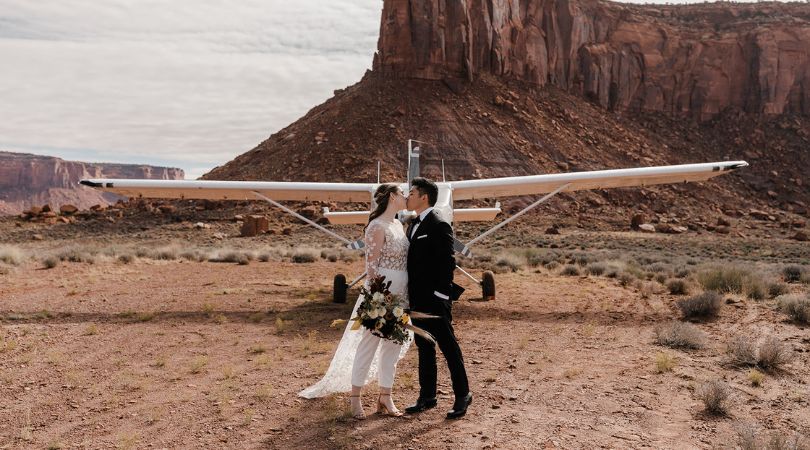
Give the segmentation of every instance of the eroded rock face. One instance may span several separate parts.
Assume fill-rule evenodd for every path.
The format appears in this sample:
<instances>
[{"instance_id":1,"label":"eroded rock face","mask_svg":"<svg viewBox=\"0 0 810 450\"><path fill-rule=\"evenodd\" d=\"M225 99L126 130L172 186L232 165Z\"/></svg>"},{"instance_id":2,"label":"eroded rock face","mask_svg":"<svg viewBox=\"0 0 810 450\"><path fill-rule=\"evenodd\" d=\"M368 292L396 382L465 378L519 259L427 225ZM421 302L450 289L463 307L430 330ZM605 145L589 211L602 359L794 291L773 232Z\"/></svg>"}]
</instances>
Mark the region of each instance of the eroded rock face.
<instances>
[{"instance_id":1,"label":"eroded rock face","mask_svg":"<svg viewBox=\"0 0 810 450\"><path fill-rule=\"evenodd\" d=\"M388 76L430 79L461 78L471 79L483 72L543 85L550 83L583 96L610 110L658 111L707 119L728 108L754 113L774 114L791 113L810 114L810 4L781 4L777 3L652 6L619 4L590 0L384 0L378 49L373 69Z\"/></svg>"},{"instance_id":2,"label":"eroded rock face","mask_svg":"<svg viewBox=\"0 0 810 450\"><path fill-rule=\"evenodd\" d=\"M84 178L134 178L157 179L184 179L184 172L180 169L139 165L117 164L95 164L63 160L59 158L8 152L0 152L0 214L17 214L34 205L49 204L57 208L64 204L70 204L82 210L97 204L107 204L115 198L92 189L79 186L78 181Z\"/></svg>"}]
</instances>

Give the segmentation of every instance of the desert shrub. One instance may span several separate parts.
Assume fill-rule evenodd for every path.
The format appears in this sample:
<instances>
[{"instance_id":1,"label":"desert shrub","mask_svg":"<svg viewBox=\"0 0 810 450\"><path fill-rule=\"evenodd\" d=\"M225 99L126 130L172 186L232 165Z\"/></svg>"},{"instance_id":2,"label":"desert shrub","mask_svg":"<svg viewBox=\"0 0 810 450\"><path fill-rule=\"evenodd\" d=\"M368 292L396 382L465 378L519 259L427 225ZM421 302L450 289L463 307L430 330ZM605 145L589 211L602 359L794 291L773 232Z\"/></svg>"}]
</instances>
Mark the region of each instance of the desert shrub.
<instances>
[{"instance_id":1,"label":"desert shrub","mask_svg":"<svg viewBox=\"0 0 810 450\"><path fill-rule=\"evenodd\" d=\"M561 275L566 276L578 276L580 275L580 271L578 267L574 265L568 265L564 266L560 273Z\"/></svg>"},{"instance_id":2,"label":"desert shrub","mask_svg":"<svg viewBox=\"0 0 810 450\"><path fill-rule=\"evenodd\" d=\"M268 252L263 252L258 255L257 259L261 262L268 262L272 260L272 255Z\"/></svg>"},{"instance_id":3,"label":"desert shrub","mask_svg":"<svg viewBox=\"0 0 810 450\"><path fill-rule=\"evenodd\" d=\"M757 365L766 370L778 370L784 365L790 362L793 356L792 351L789 347L782 343L778 338L772 336L766 338L760 343L758 352Z\"/></svg>"},{"instance_id":4,"label":"desert shrub","mask_svg":"<svg viewBox=\"0 0 810 450\"><path fill-rule=\"evenodd\" d=\"M627 272L624 272L618 277L619 283L621 286L625 287L631 284L635 279L635 278L632 274Z\"/></svg>"},{"instance_id":5,"label":"desert shrub","mask_svg":"<svg viewBox=\"0 0 810 450\"><path fill-rule=\"evenodd\" d=\"M549 270L553 270L559 267L560 265L558 261L552 260L553 261L549 261L543 264L543 268L544 267Z\"/></svg>"},{"instance_id":6,"label":"desert shrub","mask_svg":"<svg viewBox=\"0 0 810 450\"><path fill-rule=\"evenodd\" d=\"M157 260L176 260L180 252L178 248L174 246L167 246L156 249L152 254L151 257Z\"/></svg>"},{"instance_id":7,"label":"desert shrub","mask_svg":"<svg viewBox=\"0 0 810 450\"><path fill-rule=\"evenodd\" d=\"M685 319L698 318L714 317L718 315L723 303L721 295L716 292L708 291L685 299L677 301L677 305Z\"/></svg>"},{"instance_id":8,"label":"desert shrub","mask_svg":"<svg viewBox=\"0 0 810 450\"><path fill-rule=\"evenodd\" d=\"M675 272L675 277L678 278L685 278L689 276L691 272L689 268L683 267L679 267Z\"/></svg>"},{"instance_id":9,"label":"desert shrub","mask_svg":"<svg viewBox=\"0 0 810 450\"><path fill-rule=\"evenodd\" d=\"M805 271L803 267L794 265L783 267L782 274L785 282L790 283L796 283L800 282Z\"/></svg>"},{"instance_id":10,"label":"desert shrub","mask_svg":"<svg viewBox=\"0 0 810 450\"><path fill-rule=\"evenodd\" d=\"M741 450L761 450L757 437L758 431L754 425L749 423L742 423L735 426L734 429L737 435L737 442Z\"/></svg>"},{"instance_id":11,"label":"desert shrub","mask_svg":"<svg viewBox=\"0 0 810 450\"><path fill-rule=\"evenodd\" d=\"M336 262L341 259L340 258L340 253L338 250L334 249L325 249L321 251L321 258L326 260L330 262Z\"/></svg>"},{"instance_id":12,"label":"desert shrub","mask_svg":"<svg viewBox=\"0 0 810 450\"><path fill-rule=\"evenodd\" d=\"M118 261L124 264L128 264L133 263L136 257L132 254L122 254L118 256Z\"/></svg>"},{"instance_id":13,"label":"desert shrub","mask_svg":"<svg viewBox=\"0 0 810 450\"><path fill-rule=\"evenodd\" d=\"M725 415L728 411L731 395L731 389L727 384L719 380L714 380L703 383L696 391L697 398L702 401L706 412L715 415Z\"/></svg>"},{"instance_id":14,"label":"desert shrub","mask_svg":"<svg viewBox=\"0 0 810 450\"><path fill-rule=\"evenodd\" d=\"M669 322L671 323L658 325L654 328L655 340L656 344L675 348L698 349L702 348L705 344L706 336L699 328L692 324L676 321Z\"/></svg>"},{"instance_id":15,"label":"desert shrub","mask_svg":"<svg viewBox=\"0 0 810 450\"><path fill-rule=\"evenodd\" d=\"M582 253L576 253L571 255L568 261L569 264L575 264L581 266L585 266L594 260L594 258L586 254Z\"/></svg>"},{"instance_id":16,"label":"desert shrub","mask_svg":"<svg viewBox=\"0 0 810 450\"><path fill-rule=\"evenodd\" d=\"M755 341L749 336L740 334L732 337L727 344L727 353L732 364L740 366L753 366L757 364L757 351Z\"/></svg>"},{"instance_id":17,"label":"desert shrub","mask_svg":"<svg viewBox=\"0 0 810 450\"><path fill-rule=\"evenodd\" d=\"M95 255L91 249L82 249L75 247L62 250L57 256L60 261L64 261L78 263L87 263L94 264L96 260Z\"/></svg>"},{"instance_id":18,"label":"desert shrub","mask_svg":"<svg viewBox=\"0 0 810 450\"><path fill-rule=\"evenodd\" d=\"M670 268L669 265L661 262L657 262L648 266L647 270L650 272L658 274L659 273L665 273L669 272Z\"/></svg>"},{"instance_id":19,"label":"desert shrub","mask_svg":"<svg viewBox=\"0 0 810 450\"><path fill-rule=\"evenodd\" d=\"M770 436L765 447L768 450L810 450L810 443L801 434L797 433L790 435L786 435L778 431L773 431Z\"/></svg>"},{"instance_id":20,"label":"desert shrub","mask_svg":"<svg viewBox=\"0 0 810 450\"><path fill-rule=\"evenodd\" d=\"M781 311L791 317L792 320L798 323L805 324L810 324L810 296L806 295L792 294L794 295L785 295L778 298L779 307Z\"/></svg>"},{"instance_id":21,"label":"desert shrub","mask_svg":"<svg viewBox=\"0 0 810 450\"><path fill-rule=\"evenodd\" d=\"M736 266L720 266L706 269L697 274L698 281L706 291L715 291L721 293L725 293L744 294L750 298L756 300L760 300L765 298L766 287L760 276L747 269Z\"/></svg>"},{"instance_id":22,"label":"desert shrub","mask_svg":"<svg viewBox=\"0 0 810 450\"><path fill-rule=\"evenodd\" d=\"M139 247L135 249L135 253L136 257L140 258L144 258L153 259L154 250L150 248L143 247Z\"/></svg>"},{"instance_id":23,"label":"desert shrub","mask_svg":"<svg viewBox=\"0 0 810 450\"><path fill-rule=\"evenodd\" d=\"M769 298L776 298L782 295L787 294L789 289L787 285L783 283L779 282L770 282L767 287L768 293Z\"/></svg>"},{"instance_id":24,"label":"desert shrub","mask_svg":"<svg viewBox=\"0 0 810 450\"><path fill-rule=\"evenodd\" d=\"M668 290L669 290L670 294L675 295L684 295L688 294L689 288L688 290L688 285L685 280L677 279L673 279L668 281L666 285Z\"/></svg>"},{"instance_id":25,"label":"desert shrub","mask_svg":"<svg viewBox=\"0 0 810 450\"><path fill-rule=\"evenodd\" d=\"M204 252L198 249L189 249L181 252L178 255L180 259L196 262L204 262L208 260L208 255Z\"/></svg>"},{"instance_id":26,"label":"desert shrub","mask_svg":"<svg viewBox=\"0 0 810 450\"><path fill-rule=\"evenodd\" d=\"M509 253L505 253L498 256L495 262L496 266L501 267L507 268L513 272L518 271L526 263L523 259L517 255Z\"/></svg>"},{"instance_id":27,"label":"desert shrub","mask_svg":"<svg viewBox=\"0 0 810 450\"><path fill-rule=\"evenodd\" d=\"M607 270L606 264L599 262L594 262L596 263L591 263L587 265L585 269L587 274L595 276L600 276L604 274Z\"/></svg>"},{"instance_id":28,"label":"desert shrub","mask_svg":"<svg viewBox=\"0 0 810 450\"><path fill-rule=\"evenodd\" d=\"M49 257L48 257L43 260L43 266L47 269L52 269L58 266L58 265L60 261L57 257L53 256Z\"/></svg>"},{"instance_id":29,"label":"desert shrub","mask_svg":"<svg viewBox=\"0 0 810 450\"><path fill-rule=\"evenodd\" d=\"M5 245L0 245L0 262L13 266L21 265L25 258L25 253L19 248L15 246Z\"/></svg>"},{"instance_id":30,"label":"desert shrub","mask_svg":"<svg viewBox=\"0 0 810 450\"><path fill-rule=\"evenodd\" d=\"M313 263L319 259L319 252L313 249L309 248L297 248L293 253L291 257L292 262L297 263Z\"/></svg>"},{"instance_id":31,"label":"desert shrub","mask_svg":"<svg viewBox=\"0 0 810 450\"><path fill-rule=\"evenodd\" d=\"M666 274L662 273L659 273L654 276L655 281L659 282L658 283L663 285L666 284L668 277Z\"/></svg>"}]
</instances>

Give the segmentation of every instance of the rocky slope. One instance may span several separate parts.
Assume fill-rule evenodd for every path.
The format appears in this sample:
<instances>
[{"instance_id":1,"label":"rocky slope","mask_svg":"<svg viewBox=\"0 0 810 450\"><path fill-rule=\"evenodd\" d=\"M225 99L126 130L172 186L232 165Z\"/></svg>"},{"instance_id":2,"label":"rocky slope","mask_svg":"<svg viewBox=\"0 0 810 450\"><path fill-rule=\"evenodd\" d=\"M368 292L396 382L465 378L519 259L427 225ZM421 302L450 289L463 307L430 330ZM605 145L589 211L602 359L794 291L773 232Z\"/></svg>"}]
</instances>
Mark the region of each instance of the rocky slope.
<instances>
[{"instance_id":1,"label":"rocky slope","mask_svg":"<svg viewBox=\"0 0 810 450\"><path fill-rule=\"evenodd\" d=\"M587 98L610 110L658 111L707 119L730 107L754 113L810 113L810 5L774 3L741 4L723 3L683 6L640 6L592 0L472 0L464 2L438 0L385 0L376 70L393 75L429 79L461 77L471 80L483 72L543 85L550 84Z\"/></svg>"},{"instance_id":2,"label":"rocky slope","mask_svg":"<svg viewBox=\"0 0 810 450\"><path fill-rule=\"evenodd\" d=\"M116 199L112 196L105 195L95 190L79 186L78 181L83 178L139 178L162 179L183 179L184 175L182 169L137 165L101 163L90 163L66 161L59 158L19 153L0 152L0 214L17 214L31 206L49 204L55 209L64 204L71 204L82 209L98 204L107 204Z\"/></svg>"},{"instance_id":3,"label":"rocky slope","mask_svg":"<svg viewBox=\"0 0 810 450\"><path fill-rule=\"evenodd\" d=\"M708 183L564 195L549 207L559 213L625 217L632 211L693 215L746 214L755 208L807 215L810 200L805 171L810 159L810 125L804 88L807 84L805 55L782 52L782 48L802 48L809 6L772 4L742 5L632 6L592 1L461 2L457 3L385 0L378 51L373 69L358 84L335 92L335 96L252 150L206 175L207 179L366 181L376 179L376 161L382 161L383 180L402 180L406 172L405 143L410 138L423 141L423 172L438 178L443 158L448 179L488 177L740 159L748 160L752 167ZM763 50L748 46L740 60L717 43L720 35L754 44L753 36L774 36L776 52L766 56ZM762 62L777 56L777 72L769 76ZM506 206L515 208L526 201L519 198ZM604 82L611 86L604 104ZM526 43L536 33L537 47ZM778 96L786 88L790 95Z\"/></svg>"}]
</instances>

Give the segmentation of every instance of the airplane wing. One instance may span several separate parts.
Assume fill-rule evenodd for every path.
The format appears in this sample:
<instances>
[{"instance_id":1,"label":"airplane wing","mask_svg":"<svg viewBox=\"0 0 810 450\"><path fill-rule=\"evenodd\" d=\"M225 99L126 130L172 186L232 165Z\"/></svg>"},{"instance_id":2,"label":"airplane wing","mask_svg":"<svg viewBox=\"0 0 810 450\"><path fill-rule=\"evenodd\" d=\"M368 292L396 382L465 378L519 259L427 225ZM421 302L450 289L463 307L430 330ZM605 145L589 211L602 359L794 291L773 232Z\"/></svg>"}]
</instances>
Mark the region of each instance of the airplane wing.
<instances>
[{"instance_id":1,"label":"airplane wing","mask_svg":"<svg viewBox=\"0 0 810 450\"><path fill-rule=\"evenodd\" d=\"M457 181L448 183L452 190L453 200L459 200L528 195L549 193L566 184L571 184L562 192L597 189L654 185L658 184L703 181L748 165L746 161L724 161L708 163L593 171L527 176Z\"/></svg>"},{"instance_id":2,"label":"airplane wing","mask_svg":"<svg viewBox=\"0 0 810 450\"><path fill-rule=\"evenodd\" d=\"M184 180L96 179L86 179L79 182L83 185L129 197L180 199L236 200L256 200L255 192L279 201L370 202L376 185L371 183L338 183L290 182L228 181Z\"/></svg>"}]
</instances>

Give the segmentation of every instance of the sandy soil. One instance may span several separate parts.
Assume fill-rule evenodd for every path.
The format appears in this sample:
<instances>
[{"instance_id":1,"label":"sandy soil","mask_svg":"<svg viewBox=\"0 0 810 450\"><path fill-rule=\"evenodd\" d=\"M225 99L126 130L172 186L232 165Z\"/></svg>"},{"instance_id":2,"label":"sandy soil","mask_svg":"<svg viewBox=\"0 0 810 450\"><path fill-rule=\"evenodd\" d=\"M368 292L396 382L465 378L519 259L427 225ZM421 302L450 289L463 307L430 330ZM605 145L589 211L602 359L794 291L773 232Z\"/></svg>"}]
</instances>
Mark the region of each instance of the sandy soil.
<instances>
[{"instance_id":1,"label":"sandy soil","mask_svg":"<svg viewBox=\"0 0 810 450\"><path fill-rule=\"evenodd\" d=\"M759 302L732 296L717 320L698 324L711 338L703 350L679 351L654 345L652 327L678 317L674 296L661 292L649 294L604 277L565 277L542 268L497 275L498 299L482 303L477 287L459 277L469 294L454 307L455 325L463 349L475 399L467 418L450 423L443 418L453 401L446 368L440 369L440 406L434 410L406 419L374 417L361 423L347 417L348 401L345 394L317 400L301 400L295 393L317 380L327 367L342 330L329 327L333 319L347 318L352 305L331 303L331 278L334 273L359 274L361 262L295 264L288 262L254 262L248 265L140 260L133 263L64 263L48 271L31 262L0 278L0 448L464 448L734 448L736 441L735 425L750 422L784 433L810 429L809 330L787 322L771 300ZM734 334L776 335L794 349L796 357L783 373L767 374L762 387L751 387L746 370L725 366L725 342ZM702 381L720 378L733 386L733 403L728 417L708 417L693 391ZM413 348L401 362L395 390L397 402L402 408L417 397L416 352ZM661 351L676 357L674 370L657 374L654 360ZM364 398L368 413L377 387L371 385Z\"/></svg>"}]
</instances>

